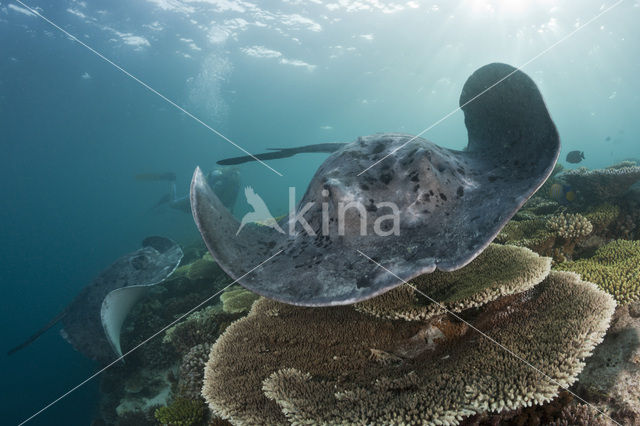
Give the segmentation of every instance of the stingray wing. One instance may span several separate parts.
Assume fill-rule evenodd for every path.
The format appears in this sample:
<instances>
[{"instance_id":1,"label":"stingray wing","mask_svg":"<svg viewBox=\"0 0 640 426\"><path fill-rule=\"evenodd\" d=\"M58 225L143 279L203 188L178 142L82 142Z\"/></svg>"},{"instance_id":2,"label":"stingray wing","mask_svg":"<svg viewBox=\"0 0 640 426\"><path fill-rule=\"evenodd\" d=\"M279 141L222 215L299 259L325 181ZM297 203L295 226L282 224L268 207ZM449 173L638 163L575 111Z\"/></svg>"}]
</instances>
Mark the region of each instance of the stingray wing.
<instances>
[{"instance_id":1,"label":"stingray wing","mask_svg":"<svg viewBox=\"0 0 640 426\"><path fill-rule=\"evenodd\" d=\"M465 83L460 99L469 139L466 151L453 151L407 134L379 134L360 138L334 152L318 169L298 207L298 212L304 212L312 233L303 230L296 219L296 235L283 235L265 227L255 227L235 237L237 223L208 187L199 168L194 175L191 188L192 211L199 229L212 255L223 269L245 287L261 295L291 304L314 306L349 304L378 295L412 278L435 270L452 271L463 267L480 254L524 203L549 177L557 160L560 148L558 133L535 83L523 72L506 64L490 64L477 70ZM399 233L388 233L387 222L381 221L390 211L381 202L393 202L398 209ZM368 207L340 218L340 205L352 201ZM361 253L383 264L391 273L373 263ZM329 232L325 235L324 228L328 214ZM366 233L360 234L363 216ZM279 253L259 268L253 268ZM310 202L311 208L302 210Z\"/></svg>"}]
</instances>

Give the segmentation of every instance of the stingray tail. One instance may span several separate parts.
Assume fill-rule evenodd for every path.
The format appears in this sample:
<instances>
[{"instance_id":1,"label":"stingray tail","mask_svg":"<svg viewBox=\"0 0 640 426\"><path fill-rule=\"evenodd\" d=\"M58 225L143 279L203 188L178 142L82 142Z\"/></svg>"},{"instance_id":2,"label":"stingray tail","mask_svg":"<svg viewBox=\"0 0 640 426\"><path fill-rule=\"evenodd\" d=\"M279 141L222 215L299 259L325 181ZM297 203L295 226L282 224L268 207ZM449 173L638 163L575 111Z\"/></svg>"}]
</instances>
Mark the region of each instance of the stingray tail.
<instances>
[{"instance_id":1,"label":"stingray tail","mask_svg":"<svg viewBox=\"0 0 640 426\"><path fill-rule=\"evenodd\" d=\"M66 316L67 312L66 309L57 315L43 327L35 333L24 342L8 351L7 354L10 355L24 348L30 344L55 325Z\"/></svg>"}]
</instances>

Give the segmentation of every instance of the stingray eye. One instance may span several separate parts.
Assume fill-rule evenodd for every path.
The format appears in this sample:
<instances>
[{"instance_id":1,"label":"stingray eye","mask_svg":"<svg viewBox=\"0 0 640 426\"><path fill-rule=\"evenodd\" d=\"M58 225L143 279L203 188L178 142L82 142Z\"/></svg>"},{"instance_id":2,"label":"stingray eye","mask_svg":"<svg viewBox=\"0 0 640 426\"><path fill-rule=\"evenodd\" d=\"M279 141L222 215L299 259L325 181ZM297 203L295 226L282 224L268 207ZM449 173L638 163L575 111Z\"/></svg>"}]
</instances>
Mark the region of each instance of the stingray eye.
<instances>
[{"instance_id":1,"label":"stingray eye","mask_svg":"<svg viewBox=\"0 0 640 426\"><path fill-rule=\"evenodd\" d=\"M131 262L132 266L137 270L143 269L147 265L148 261L147 257L145 255L141 254L132 259Z\"/></svg>"}]
</instances>

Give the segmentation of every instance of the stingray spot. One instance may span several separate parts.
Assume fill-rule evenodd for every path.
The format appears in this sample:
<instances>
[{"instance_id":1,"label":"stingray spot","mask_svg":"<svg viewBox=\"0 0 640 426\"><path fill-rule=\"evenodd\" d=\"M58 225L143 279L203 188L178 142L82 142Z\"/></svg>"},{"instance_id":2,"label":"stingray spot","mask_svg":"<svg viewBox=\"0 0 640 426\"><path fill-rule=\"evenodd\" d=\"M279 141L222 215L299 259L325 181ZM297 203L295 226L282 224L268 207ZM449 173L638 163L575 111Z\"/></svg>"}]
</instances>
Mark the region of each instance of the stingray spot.
<instances>
[{"instance_id":1,"label":"stingray spot","mask_svg":"<svg viewBox=\"0 0 640 426\"><path fill-rule=\"evenodd\" d=\"M419 177L416 175L414 175L409 179L414 182L418 182L419 181Z\"/></svg>"},{"instance_id":2,"label":"stingray spot","mask_svg":"<svg viewBox=\"0 0 640 426\"><path fill-rule=\"evenodd\" d=\"M147 265L148 261L147 257L145 255L141 254L131 259L131 265L132 265L134 269L138 270L142 269Z\"/></svg>"},{"instance_id":3,"label":"stingray spot","mask_svg":"<svg viewBox=\"0 0 640 426\"><path fill-rule=\"evenodd\" d=\"M457 170L459 174L463 175L464 177L465 173L465 172L463 168L461 167L460 166Z\"/></svg>"},{"instance_id":4,"label":"stingray spot","mask_svg":"<svg viewBox=\"0 0 640 426\"><path fill-rule=\"evenodd\" d=\"M368 191L370 189L369 186L363 183L361 183L360 186L361 189L365 191Z\"/></svg>"},{"instance_id":5,"label":"stingray spot","mask_svg":"<svg viewBox=\"0 0 640 426\"><path fill-rule=\"evenodd\" d=\"M378 143L373 149L372 152L373 154L377 154L383 151L384 151L385 147L386 146L382 143Z\"/></svg>"},{"instance_id":6,"label":"stingray spot","mask_svg":"<svg viewBox=\"0 0 640 426\"><path fill-rule=\"evenodd\" d=\"M369 276L362 276L364 277L359 277L356 282L356 287L359 288L365 288L371 286L372 283L371 282L368 277Z\"/></svg>"},{"instance_id":7,"label":"stingray spot","mask_svg":"<svg viewBox=\"0 0 640 426\"><path fill-rule=\"evenodd\" d=\"M443 173L446 169L446 167L439 165L437 168L438 172Z\"/></svg>"},{"instance_id":8,"label":"stingray spot","mask_svg":"<svg viewBox=\"0 0 640 426\"><path fill-rule=\"evenodd\" d=\"M491 182L493 182L497 180L499 178L497 177L492 175L488 177L488 181Z\"/></svg>"},{"instance_id":9,"label":"stingray spot","mask_svg":"<svg viewBox=\"0 0 640 426\"><path fill-rule=\"evenodd\" d=\"M457 196L459 197L463 197L464 195L464 190L462 186L459 186L457 189Z\"/></svg>"},{"instance_id":10,"label":"stingray spot","mask_svg":"<svg viewBox=\"0 0 640 426\"><path fill-rule=\"evenodd\" d=\"M445 194L441 193L439 193L440 198L444 201L447 201L447 196L446 198Z\"/></svg>"},{"instance_id":11,"label":"stingray spot","mask_svg":"<svg viewBox=\"0 0 640 426\"><path fill-rule=\"evenodd\" d=\"M414 192L417 192L420 187L419 183L418 185L417 183L414 187Z\"/></svg>"},{"instance_id":12,"label":"stingray spot","mask_svg":"<svg viewBox=\"0 0 640 426\"><path fill-rule=\"evenodd\" d=\"M392 174L390 173L384 173L380 175L380 180L386 185L387 185L391 182L392 178Z\"/></svg>"}]
</instances>

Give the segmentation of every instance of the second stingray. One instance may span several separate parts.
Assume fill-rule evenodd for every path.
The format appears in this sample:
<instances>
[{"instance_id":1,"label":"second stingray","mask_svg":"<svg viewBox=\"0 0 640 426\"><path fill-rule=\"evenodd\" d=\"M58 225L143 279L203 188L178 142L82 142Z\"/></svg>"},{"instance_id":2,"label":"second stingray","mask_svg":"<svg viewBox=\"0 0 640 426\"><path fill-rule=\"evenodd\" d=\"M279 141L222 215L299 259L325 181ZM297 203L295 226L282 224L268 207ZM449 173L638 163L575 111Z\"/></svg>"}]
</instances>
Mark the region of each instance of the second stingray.
<instances>
[{"instance_id":1,"label":"second stingray","mask_svg":"<svg viewBox=\"0 0 640 426\"><path fill-rule=\"evenodd\" d=\"M494 63L482 67L472 74L464 85L460 99L468 135L468 144L464 152L446 149L424 139L395 133L366 136L336 149L317 170L295 213L278 222L285 233L268 226L248 226L236 235L240 225L210 189L199 168L192 179L191 200L195 221L212 255L223 269L245 287L264 296L295 305L320 306L348 304L374 297L416 276L436 270L453 271L466 265L484 250L506 223L549 176L557 160L560 146L558 133L535 83L524 72L505 64ZM254 268L276 253L278 254L258 268Z\"/></svg>"}]
</instances>

